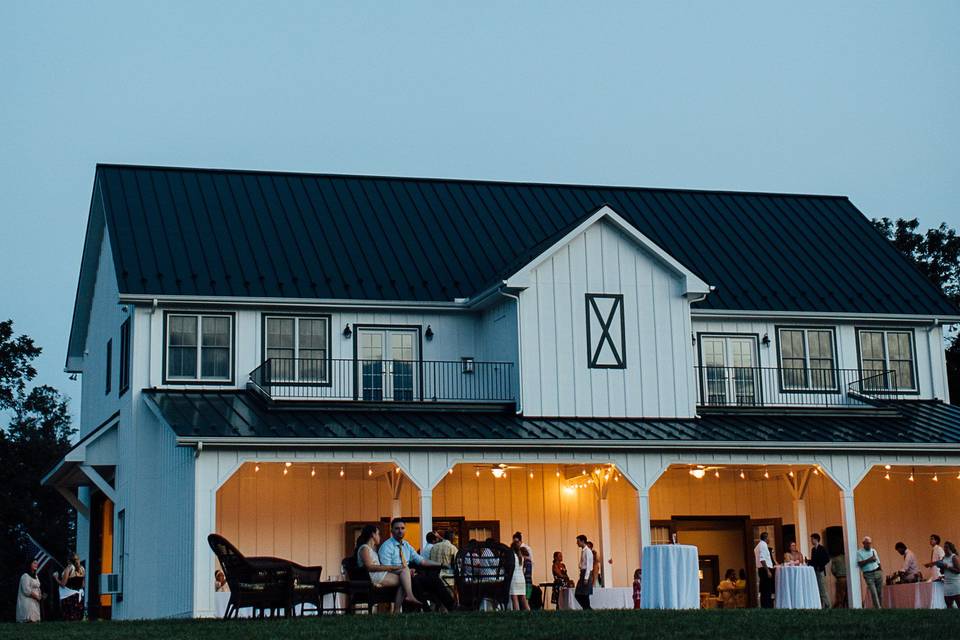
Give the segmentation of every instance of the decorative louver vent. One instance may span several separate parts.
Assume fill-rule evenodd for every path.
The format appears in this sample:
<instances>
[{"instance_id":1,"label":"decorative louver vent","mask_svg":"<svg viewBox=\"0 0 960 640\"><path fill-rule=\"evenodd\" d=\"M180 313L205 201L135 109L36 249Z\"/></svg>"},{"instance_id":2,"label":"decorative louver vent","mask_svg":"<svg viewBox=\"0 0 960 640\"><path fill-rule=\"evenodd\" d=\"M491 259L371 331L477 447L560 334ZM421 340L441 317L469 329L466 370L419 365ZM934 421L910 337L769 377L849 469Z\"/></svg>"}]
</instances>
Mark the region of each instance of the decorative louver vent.
<instances>
[{"instance_id":1,"label":"decorative louver vent","mask_svg":"<svg viewBox=\"0 0 960 640\"><path fill-rule=\"evenodd\" d=\"M622 369L626 368L624 303L622 294L596 294L586 293L586 321L589 368L603 368Z\"/></svg>"}]
</instances>

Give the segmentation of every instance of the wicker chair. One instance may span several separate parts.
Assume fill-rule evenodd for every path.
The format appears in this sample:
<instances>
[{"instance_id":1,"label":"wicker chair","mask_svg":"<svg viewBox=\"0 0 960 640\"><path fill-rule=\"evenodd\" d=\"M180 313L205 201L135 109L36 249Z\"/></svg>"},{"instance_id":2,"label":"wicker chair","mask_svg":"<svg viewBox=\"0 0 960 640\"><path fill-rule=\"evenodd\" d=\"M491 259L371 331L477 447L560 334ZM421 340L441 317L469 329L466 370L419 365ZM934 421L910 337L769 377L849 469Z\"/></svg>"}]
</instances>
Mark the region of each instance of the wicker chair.
<instances>
[{"instance_id":1,"label":"wicker chair","mask_svg":"<svg viewBox=\"0 0 960 640\"><path fill-rule=\"evenodd\" d=\"M368 613L372 612L374 607L381 604L389 604L395 601L398 587L375 587L371 582L369 573L365 567L359 567L355 555L343 559L342 563L344 575L349 579L348 597L349 599L348 612L353 613L357 607L365 608Z\"/></svg>"},{"instance_id":2,"label":"wicker chair","mask_svg":"<svg viewBox=\"0 0 960 640\"><path fill-rule=\"evenodd\" d=\"M478 610L483 600L491 600L497 607L506 608L509 600L509 591L515 565L516 557L509 547L495 542L471 542L460 549L454 563L456 584L461 607Z\"/></svg>"}]
</instances>

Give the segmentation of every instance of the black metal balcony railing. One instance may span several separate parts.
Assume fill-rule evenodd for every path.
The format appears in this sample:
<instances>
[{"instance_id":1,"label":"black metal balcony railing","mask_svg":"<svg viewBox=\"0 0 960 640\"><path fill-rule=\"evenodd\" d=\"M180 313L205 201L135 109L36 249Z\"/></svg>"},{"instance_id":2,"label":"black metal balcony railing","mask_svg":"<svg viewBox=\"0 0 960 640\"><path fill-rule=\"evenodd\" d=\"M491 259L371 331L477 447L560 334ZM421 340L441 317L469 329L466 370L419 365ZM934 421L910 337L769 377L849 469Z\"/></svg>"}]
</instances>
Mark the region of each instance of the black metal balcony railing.
<instances>
[{"instance_id":1,"label":"black metal balcony railing","mask_svg":"<svg viewBox=\"0 0 960 640\"><path fill-rule=\"evenodd\" d=\"M249 374L251 383L273 399L309 399L333 401L392 402L418 402L513 403L515 398L513 362L486 362L470 360L450 361L363 360L335 359L270 358Z\"/></svg>"},{"instance_id":2,"label":"black metal balcony railing","mask_svg":"<svg viewBox=\"0 0 960 640\"><path fill-rule=\"evenodd\" d=\"M896 385L896 371L866 371L857 369L756 367L696 366L698 405L708 407L768 407L785 406L808 407L870 406L872 400L899 398L901 392Z\"/></svg>"}]
</instances>

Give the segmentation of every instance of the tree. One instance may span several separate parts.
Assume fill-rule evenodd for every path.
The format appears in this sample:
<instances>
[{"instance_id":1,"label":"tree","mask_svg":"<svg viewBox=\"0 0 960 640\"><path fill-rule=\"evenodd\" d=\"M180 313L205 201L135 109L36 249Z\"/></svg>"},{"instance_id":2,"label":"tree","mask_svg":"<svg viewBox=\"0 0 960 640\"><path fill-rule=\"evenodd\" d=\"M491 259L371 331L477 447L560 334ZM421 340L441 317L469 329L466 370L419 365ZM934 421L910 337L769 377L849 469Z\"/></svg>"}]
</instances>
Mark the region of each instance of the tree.
<instances>
[{"instance_id":1,"label":"tree","mask_svg":"<svg viewBox=\"0 0 960 640\"><path fill-rule=\"evenodd\" d=\"M56 389L45 385L29 387L37 372L32 363L42 351L27 335L14 336L12 320L0 322L0 409L10 418L5 430L0 431L0 486L4 487L4 498L0 503L0 594L14 594L23 569L24 559L20 546L22 534L26 531L62 563L75 544L75 512L56 491L40 485L40 480L70 449L70 437L73 433L67 400ZM4 596L0 618L12 619L14 600Z\"/></svg>"},{"instance_id":2,"label":"tree","mask_svg":"<svg viewBox=\"0 0 960 640\"><path fill-rule=\"evenodd\" d=\"M955 307L960 307L960 236L944 223L923 233L918 232L919 223L916 218L908 220L901 218L895 222L888 218L871 220L875 227L904 255L909 258L926 277L943 292ZM954 324L945 331L946 355L951 402L960 403L960 333Z\"/></svg>"}]
</instances>

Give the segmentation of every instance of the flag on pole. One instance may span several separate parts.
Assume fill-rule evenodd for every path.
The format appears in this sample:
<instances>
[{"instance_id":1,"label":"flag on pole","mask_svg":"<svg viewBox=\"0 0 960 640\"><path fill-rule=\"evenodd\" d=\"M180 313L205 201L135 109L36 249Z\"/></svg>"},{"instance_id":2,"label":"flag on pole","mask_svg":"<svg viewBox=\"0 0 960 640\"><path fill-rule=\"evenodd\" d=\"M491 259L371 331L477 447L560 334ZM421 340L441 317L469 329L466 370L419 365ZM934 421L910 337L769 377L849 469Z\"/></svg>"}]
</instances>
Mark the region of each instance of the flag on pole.
<instances>
[{"instance_id":1,"label":"flag on pole","mask_svg":"<svg viewBox=\"0 0 960 640\"><path fill-rule=\"evenodd\" d=\"M34 560L38 562L38 573L42 572L44 568L47 564L52 562L54 567L62 568L49 552L48 552L31 536L27 533L23 533L24 539L22 544L26 553Z\"/></svg>"}]
</instances>

